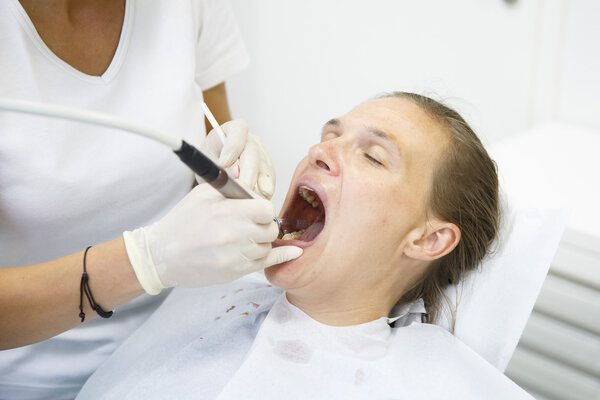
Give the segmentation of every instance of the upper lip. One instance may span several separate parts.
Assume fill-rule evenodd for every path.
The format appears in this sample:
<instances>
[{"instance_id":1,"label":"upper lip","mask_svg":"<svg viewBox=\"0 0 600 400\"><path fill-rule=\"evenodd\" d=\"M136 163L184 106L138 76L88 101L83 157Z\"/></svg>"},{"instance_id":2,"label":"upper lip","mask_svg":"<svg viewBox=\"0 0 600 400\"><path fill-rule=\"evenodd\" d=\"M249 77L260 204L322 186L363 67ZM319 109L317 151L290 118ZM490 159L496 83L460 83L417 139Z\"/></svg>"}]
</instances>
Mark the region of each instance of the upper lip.
<instances>
[{"instance_id":1,"label":"upper lip","mask_svg":"<svg viewBox=\"0 0 600 400\"><path fill-rule=\"evenodd\" d=\"M314 191L319 198L322 204L326 215L327 213L327 208L328 200L325 191L323 187L318 180L310 175L303 175L297 180L295 188L295 193L298 193L300 186L305 186Z\"/></svg>"}]
</instances>

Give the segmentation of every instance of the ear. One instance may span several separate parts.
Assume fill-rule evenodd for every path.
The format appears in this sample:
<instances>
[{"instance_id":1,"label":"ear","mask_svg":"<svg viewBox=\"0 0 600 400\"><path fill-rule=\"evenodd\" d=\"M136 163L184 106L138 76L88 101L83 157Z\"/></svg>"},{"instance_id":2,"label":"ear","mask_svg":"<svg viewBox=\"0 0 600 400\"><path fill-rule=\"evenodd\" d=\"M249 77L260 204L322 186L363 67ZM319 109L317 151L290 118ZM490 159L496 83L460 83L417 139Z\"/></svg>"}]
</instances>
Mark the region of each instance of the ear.
<instances>
[{"instance_id":1,"label":"ear","mask_svg":"<svg viewBox=\"0 0 600 400\"><path fill-rule=\"evenodd\" d=\"M409 233L409 237L404 249L404 254L411 258L426 261L430 261L441 258L451 252L459 243L461 236L460 229L454 224L448 222L433 220L435 221L428 221L424 233L422 229L415 230Z\"/></svg>"}]
</instances>

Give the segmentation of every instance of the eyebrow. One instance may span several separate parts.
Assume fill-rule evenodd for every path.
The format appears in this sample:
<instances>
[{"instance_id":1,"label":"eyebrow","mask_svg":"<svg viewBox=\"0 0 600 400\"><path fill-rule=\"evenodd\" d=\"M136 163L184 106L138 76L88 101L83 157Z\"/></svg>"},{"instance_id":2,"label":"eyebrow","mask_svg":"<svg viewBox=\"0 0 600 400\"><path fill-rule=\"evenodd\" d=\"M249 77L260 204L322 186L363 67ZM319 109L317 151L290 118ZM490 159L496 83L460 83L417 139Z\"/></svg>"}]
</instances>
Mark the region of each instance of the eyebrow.
<instances>
[{"instance_id":1,"label":"eyebrow","mask_svg":"<svg viewBox=\"0 0 600 400\"><path fill-rule=\"evenodd\" d=\"M335 118L334 119L330 119L327 123L326 122L322 128L323 131L327 129L325 128L332 127L340 127L341 125L341 123L339 119Z\"/></svg>"},{"instance_id":2,"label":"eyebrow","mask_svg":"<svg viewBox=\"0 0 600 400\"><path fill-rule=\"evenodd\" d=\"M365 131L369 133L390 143L399 154L400 152L400 147L397 140L394 136L387 133L379 129L373 127L365 126ZM336 118L330 120L323 125L322 131L324 131L329 127L333 127L337 128L341 127L341 121Z\"/></svg>"}]
</instances>

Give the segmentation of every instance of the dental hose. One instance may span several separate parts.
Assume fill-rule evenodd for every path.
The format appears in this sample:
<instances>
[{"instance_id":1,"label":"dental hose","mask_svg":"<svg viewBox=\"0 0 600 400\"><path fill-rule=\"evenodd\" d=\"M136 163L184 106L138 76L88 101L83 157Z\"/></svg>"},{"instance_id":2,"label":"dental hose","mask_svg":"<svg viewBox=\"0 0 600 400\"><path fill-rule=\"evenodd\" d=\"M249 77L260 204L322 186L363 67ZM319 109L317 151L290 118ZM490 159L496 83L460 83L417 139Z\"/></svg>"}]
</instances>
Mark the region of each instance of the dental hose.
<instances>
[{"instance_id":1,"label":"dental hose","mask_svg":"<svg viewBox=\"0 0 600 400\"><path fill-rule=\"evenodd\" d=\"M250 199L254 197L232 178L228 175L226 171L195 147L181 139L152 128L124 119L92 111L60 106L13 99L0 98L0 110L37 115L68 120L114 128L138 134L166 145L196 174L227 198L234 199ZM273 218L278 225L281 233L281 221L277 218Z\"/></svg>"}]
</instances>

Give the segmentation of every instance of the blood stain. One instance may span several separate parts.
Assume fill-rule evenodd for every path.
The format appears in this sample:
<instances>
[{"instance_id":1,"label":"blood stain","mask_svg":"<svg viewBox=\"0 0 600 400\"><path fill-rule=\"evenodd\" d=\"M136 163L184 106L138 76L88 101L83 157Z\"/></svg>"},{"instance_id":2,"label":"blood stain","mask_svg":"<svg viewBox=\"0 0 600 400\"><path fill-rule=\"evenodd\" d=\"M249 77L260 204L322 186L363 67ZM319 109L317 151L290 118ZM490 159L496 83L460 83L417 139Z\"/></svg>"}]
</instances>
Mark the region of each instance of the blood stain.
<instances>
[{"instance_id":1,"label":"blood stain","mask_svg":"<svg viewBox=\"0 0 600 400\"><path fill-rule=\"evenodd\" d=\"M293 340L291 341L280 341L276 343L273 349L274 353L280 357L290 362L301 364L307 364L311 358L312 352L304 343L298 340Z\"/></svg>"},{"instance_id":2,"label":"blood stain","mask_svg":"<svg viewBox=\"0 0 600 400\"><path fill-rule=\"evenodd\" d=\"M251 305L255 307L253 308L257 308L261 305L253 302L251 302L247 304L251 304Z\"/></svg>"},{"instance_id":3,"label":"blood stain","mask_svg":"<svg viewBox=\"0 0 600 400\"><path fill-rule=\"evenodd\" d=\"M241 313L241 315L249 315L249 313L247 312L243 312L245 313Z\"/></svg>"},{"instance_id":4,"label":"blood stain","mask_svg":"<svg viewBox=\"0 0 600 400\"><path fill-rule=\"evenodd\" d=\"M366 375L363 369L360 368L356 370L354 382L355 385L359 385L363 383L366 377Z\"/></svg>"},{"instance_id":5,"label":"blood stain","mask_svg":"<svg viewBox=\"0 0 600 400\"><path fill-rule=\"evenodd\" d=\"M232 310L236 308L236 306L234 305L232 306L226 310L226 312L230 312Z\"/></svg>"}]
</instances>

